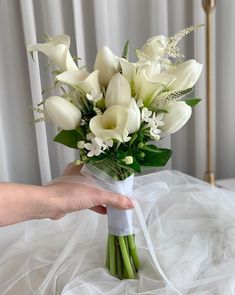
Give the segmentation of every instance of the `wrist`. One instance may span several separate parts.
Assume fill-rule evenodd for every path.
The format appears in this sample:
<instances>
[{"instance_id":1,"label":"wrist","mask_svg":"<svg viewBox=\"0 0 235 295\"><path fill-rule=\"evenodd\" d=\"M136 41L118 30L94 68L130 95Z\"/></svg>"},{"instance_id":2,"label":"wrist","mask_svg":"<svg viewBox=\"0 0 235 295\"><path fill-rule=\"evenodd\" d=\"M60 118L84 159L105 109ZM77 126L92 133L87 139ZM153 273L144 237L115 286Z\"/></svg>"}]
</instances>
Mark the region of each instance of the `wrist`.
<instances>
[{"instance_id":1,"label":"wrist","mask_svg":"<svg viewBox=\"0 0 235 295\"><path fill-rule=\"evenodd\" d=\"M61 191L59 190L58 190L57 186L53 184L54 185L49 185L42 187L44 197L42 201L47 207L47 210L44 212L48 215L47 216L43 218L58 219L64 216L65 214L63 203L63 199L61 195Z\"/></svg>"}]
</instances>

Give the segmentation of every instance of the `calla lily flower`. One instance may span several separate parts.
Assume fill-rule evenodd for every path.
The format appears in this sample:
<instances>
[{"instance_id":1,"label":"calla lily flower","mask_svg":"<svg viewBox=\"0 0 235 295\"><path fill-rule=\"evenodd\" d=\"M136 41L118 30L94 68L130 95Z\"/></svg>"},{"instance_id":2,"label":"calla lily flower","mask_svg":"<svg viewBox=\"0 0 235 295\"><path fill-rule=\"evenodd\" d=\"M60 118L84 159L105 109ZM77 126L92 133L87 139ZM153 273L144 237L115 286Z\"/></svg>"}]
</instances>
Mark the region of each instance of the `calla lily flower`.
<instances>
[{"instance_id":1,"label":"calla lily flower","mask_svg":"<svg viewBox=\"0 0 235 295\"><path fill-rule=\"evenodd\" d=\"M58 96L52 96L48 98L47 98L45 102L45 108L47 113L49 117L56 125L57 126L64 130L70 130L75 129L78 125L81 119L81 111L74 105L63 98Z\"/></svg>"},{"instance_id":2,"label":"calla lily flower","mask_svg":"<svg viewBox=\"0 0 235 295\"><path fill-rule=\"evenodd\" d=\"M118 63L114 55L110 49L109 48L105 46L100 49L97 54L94 67L95 70L99 70L99 80L100 84L106 87L108 84L110 80L118 71Z\"/></svg>"},{"instance_id":3,"label":"calla lily flower","mask_svg":"<svg viewBox=\"0 0 235 295\"><path fill-rule=\"evenodd\" d=\"M78 70L78 68L71 55L69 51L70 43L70 37L66 35L58 35L54 37L52 37L50 41L46 43L40 43L33 45L29 45L27 48L28 52L39 51L43 53L49 57L53 62L54 63L59 66L59 67L62 71L66 71L69 70L74 71Z\"/></svg>"},{"instance_id":4,"label":"calla lily flower","mask_svg":"<svg viewBox=\"0 0 235 295\"><path fill-rule=\"evenodd\" d=\"M193 87L198 80L200 76L202 69L203 65L198 63L195 59L191 59L177 66L175 70L172 73L176 78L174 82L169 86L170 90L176 90L176 91L180 90L184 90Z\"/></svg>"},{"instance_id":5,"label":"calla lily flower","mask_svg":"<svg viewBox=\"0 0 235 295\"><path fill-rule=\"evenodd\" d=\"M126 127L128 118L128 114L124 107L118 105L114 105L110 107L101 115L98 115L94 117L90 120L89 126L93 134L104 141L111 139L116 139L121 142L125 141L126 134L127 132Z\"/></svg>"},{"instance_id":6,"label":"calla lily flower","mask_svg":"<svg viewBox=\"0 0 235 295\"><path fill-rule=\"evenodd\" d=\"M135 72L137 68L137 64L136 63L132 63L123 58L116 57L121 67L122 73L122 75L126 78L128 82L131 82L133 79Z\"/></svg>"},{"instance_id":7,"label":"calla lily flower","mask_svg":"<svg viewBox=\"0 0 235 295\"><path fill-rule=\"evenodd\" d=\"M122 74L118 73L116 73L112 78L109 83L106 93L105 98L105 104L106 108L108 108L113 105L124 105L128 104L131 100L131 90L130 85L126 79Z\"/></svg>"},{"instance_id":8,"label":"calla lily flower","mask_svg":"<svg viewBox=\"0 0 235 295\"><path fill-rule=\"evenodd\" d=\"M95 71L89 74L88 72L84 71L66 71L56 76L56 80L63 83L73 87L73 88L84 91L84 92L89 93L92 91L94 91L98 94L102 93L101 92L98 80L99 71Z\"/></svg>"},{"instance_id":9,"label":"calla lily flower","mask_svg":"<svg viewBox=\"0 0 235 295\"><path fill-rule=\"evenodd\" d=\"M175 79L175 76L167 72L165 72L154 74L148 69L143 68L145 69L140 68L137 72L134 82L135 82L136 95L138 99L139 98L142 99L145 106L146 106L150 105L155 96L161 92L164 88L169 86Z\"/></svg>"},{"instance_id":10,"label":"calla lily flower","mask_svg":"<svg viewBox=\"0 0 235 295\"><path fill-rule=\"evenodd\" d=\"M184 126L187 122L191 116L192 112L192 108L183 101L176 101L178 102L173 102L168 104L163 108L169 113L164 114L162 122L163 121L165 123L163 126L159 127L162 131L168 134L172 134L176 132Z\"/></svg>"}]
</instances>

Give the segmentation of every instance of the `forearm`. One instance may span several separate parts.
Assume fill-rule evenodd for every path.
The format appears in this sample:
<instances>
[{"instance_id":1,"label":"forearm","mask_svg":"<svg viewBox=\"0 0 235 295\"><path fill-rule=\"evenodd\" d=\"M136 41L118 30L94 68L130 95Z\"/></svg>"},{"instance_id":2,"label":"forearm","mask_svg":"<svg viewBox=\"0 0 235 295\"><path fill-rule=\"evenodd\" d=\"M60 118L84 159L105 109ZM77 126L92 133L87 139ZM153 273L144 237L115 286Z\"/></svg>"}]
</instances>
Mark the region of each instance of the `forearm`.
<instances>
[{"instance_id":1,"label":"forearm","mask_svg":"<svg viewBox=\"0 0 235 295\"><path fill-rule=\"evenodd\" d=\"M55 205L54 199L52 195L48 194L48 190L44 187L37 186L31 185L8 183L0 183L0 226L4 226L32 219L50 218L54 218L56 214Z\"/></svg>"}]
</instances>

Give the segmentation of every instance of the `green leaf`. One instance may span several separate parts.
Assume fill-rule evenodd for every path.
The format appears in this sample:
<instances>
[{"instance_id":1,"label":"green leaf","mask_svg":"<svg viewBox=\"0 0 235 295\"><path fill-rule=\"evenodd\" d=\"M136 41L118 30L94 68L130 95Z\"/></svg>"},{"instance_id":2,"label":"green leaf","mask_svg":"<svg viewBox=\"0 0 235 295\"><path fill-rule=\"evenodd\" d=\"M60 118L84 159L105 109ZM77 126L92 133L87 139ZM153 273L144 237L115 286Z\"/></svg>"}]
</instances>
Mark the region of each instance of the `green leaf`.
<instances>
[{"instance_id":1,"label":"green leaf","mask_svg":"<svg viewBox=\"0 0 235 295\"><path fill-rule=\"evenodd\" d=\"M129 42L130 44L129 40L127 40L124 46L123 53L122 54L122 58L126 59L127 61L129 58Z\"/></svg>"},{"instance_id":2,"label":"green leaf","mask_svg":"<svg viewBox=\"0 0 235 295\"><path fill-rule=\"evenodd\" d=\"M141 157L137 155L138 156L136 156L139 163L144 166L165 166L170 158L172 154L172 152L170 149L160 148L159 148L154 145L146 145L146 146L140 149L140 151L145 155Z\"/></svg>"},{"instance_id":3,"label":"green leaf","mask_svg":"<svg viewBox=\"0 0 235 295\"><path fill-rule=\"evenodd\" d=\"M128 164L128 165L124 163L123 163L119 165L125 168L128 168L135 172L140 173L141 173L141 168L140 164L136 161L136 158L135 160L133 156L133 162L132 164Z\"/></svg>"},{"instance_id":4,"label":"green leaf","mask_svg":"<svg viewBox=\"0 0 235 295\"><path fill-rule=\"evenodd\" d=\"M186 104L187 104L192 107L193 107L198 104L201 100L201 98L190 98L186 100L185 99Z\"/></svg>"},{"instance_id":5,"label":"green leaf","mask_svg":"<svg viewBox=\"0 0 235 295\"><path fill-rule=\"evenodd\" d=\"M74 61L78 61L79 60L80 62L81 58L77 56L74 56L73 59Z\"/></svg>"},{"instance_id":6,"label":"green leaf","mask_svg":"<svg viewBox=\"0 0 235 295\"><path fill-rule=\"evenodd\" d=\"M52 73L54 75L58 75L62 73L62 71L60 70L53 70Z\"/></svg>"},{"instance_id":7,"label":"green leaf","mask_svg":"<svg viewBox=\"0 0 235 295\"><path fill-rule=\"evenodd\" d=\"M68 147L72 148L77 149L77 142L84 139L82 137L76 130L64 130L55 136L54 141L62 144Z\"/></svg>"}]
</instances>

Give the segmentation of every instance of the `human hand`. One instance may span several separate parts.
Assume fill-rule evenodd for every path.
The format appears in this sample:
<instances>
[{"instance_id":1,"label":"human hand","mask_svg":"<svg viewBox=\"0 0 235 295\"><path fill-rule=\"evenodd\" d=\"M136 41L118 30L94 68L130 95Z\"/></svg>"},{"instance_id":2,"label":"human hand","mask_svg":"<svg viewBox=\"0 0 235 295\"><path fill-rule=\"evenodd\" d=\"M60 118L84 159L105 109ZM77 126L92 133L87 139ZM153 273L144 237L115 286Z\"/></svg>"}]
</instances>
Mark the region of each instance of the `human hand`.
<instances>
[{"instance_id":1,"label":"human hand","mask_svg":"<svg viewBox=\"0 0 235 295\"><path fill-rule=\"evenodd\" d=\"M55 205L57 209L57 215L52 219L57 219L63 216L67 213L77 211L84 209L90 209L98 213L102 214L106 214L106 209L105 205L111 206L120 209L129 209L133 208L132 202L126 197L119 194L112 193L104 191L98 189L81 183L63 182L56 182L49 185L45 186L45 188L52 197ZM73 164L69 164L65 170L62 176L77 175L81 175L81 170L82 166L77 166Z\"/></svg>"}]
</instances>

